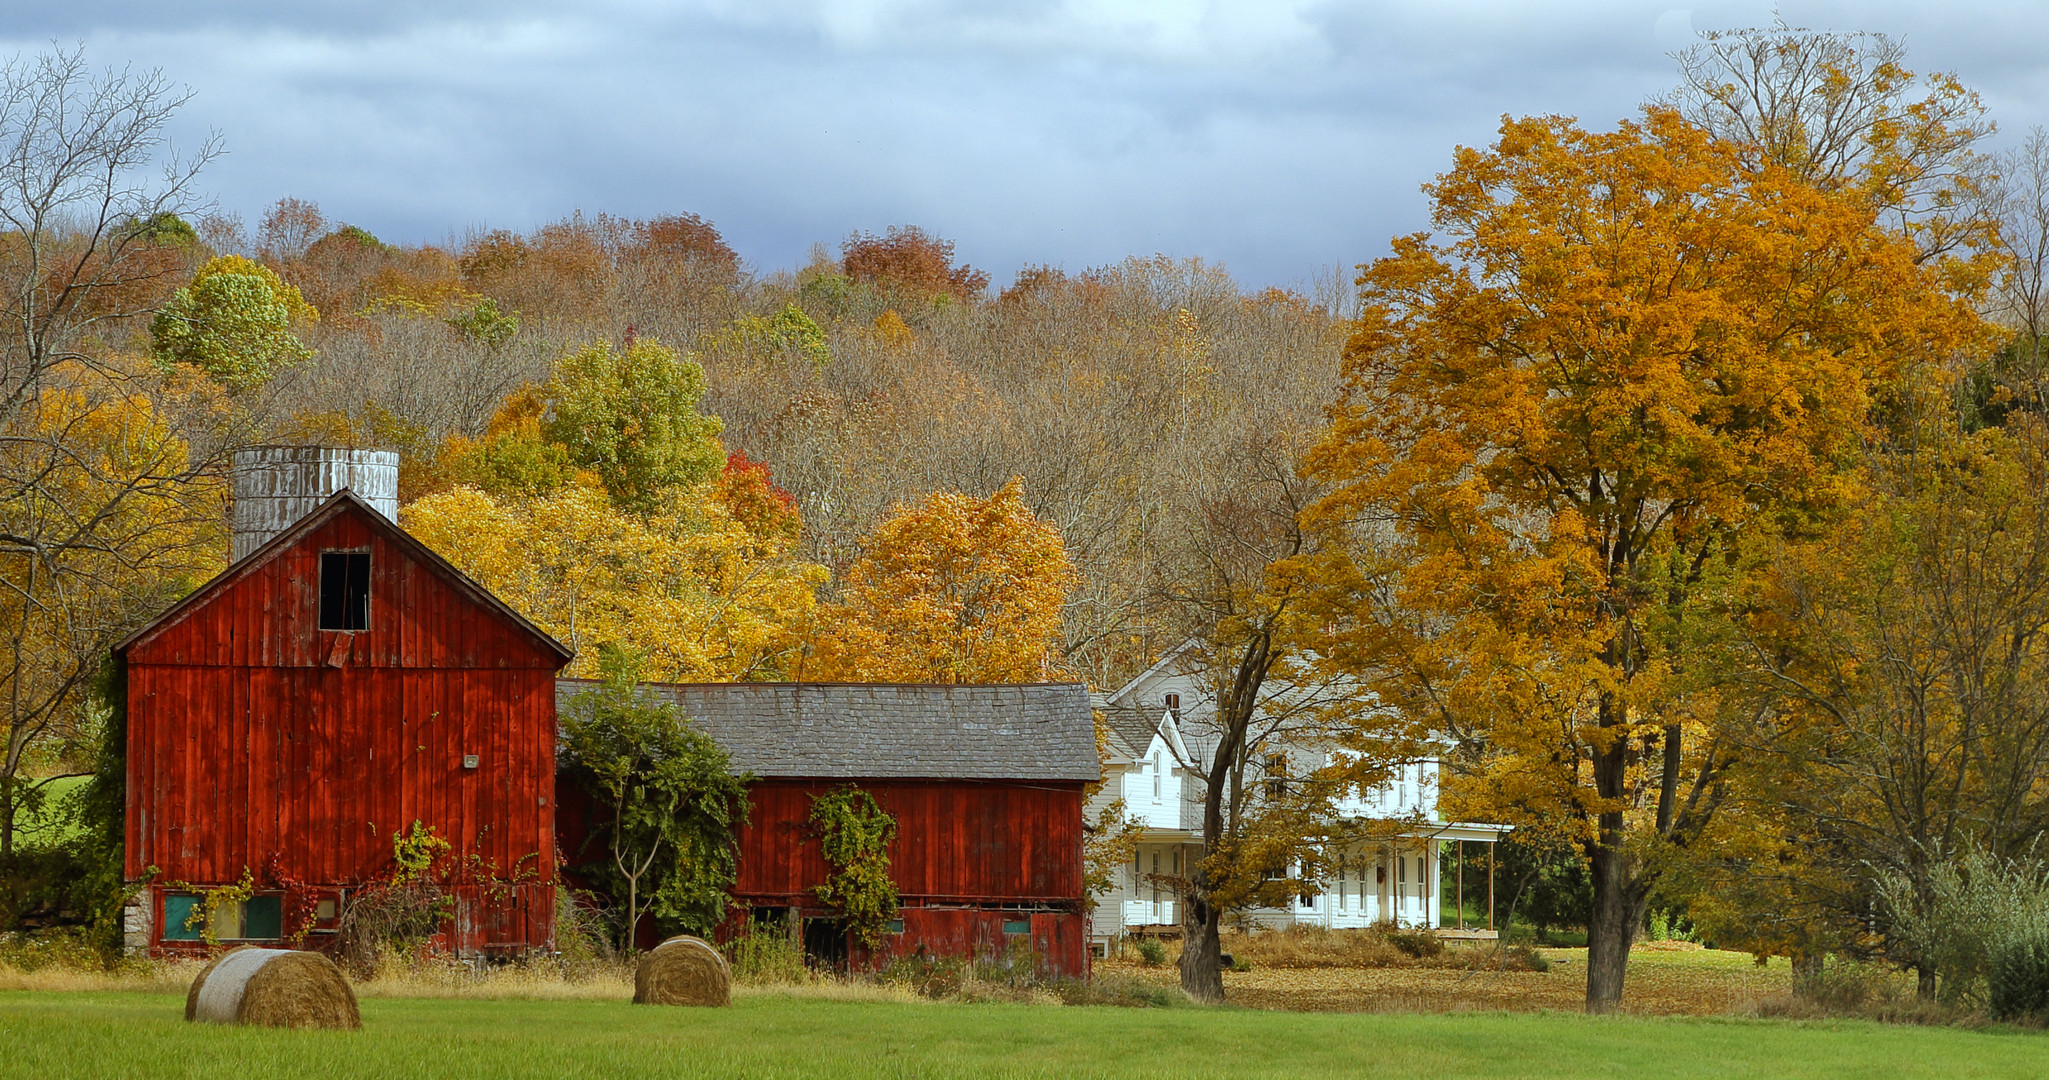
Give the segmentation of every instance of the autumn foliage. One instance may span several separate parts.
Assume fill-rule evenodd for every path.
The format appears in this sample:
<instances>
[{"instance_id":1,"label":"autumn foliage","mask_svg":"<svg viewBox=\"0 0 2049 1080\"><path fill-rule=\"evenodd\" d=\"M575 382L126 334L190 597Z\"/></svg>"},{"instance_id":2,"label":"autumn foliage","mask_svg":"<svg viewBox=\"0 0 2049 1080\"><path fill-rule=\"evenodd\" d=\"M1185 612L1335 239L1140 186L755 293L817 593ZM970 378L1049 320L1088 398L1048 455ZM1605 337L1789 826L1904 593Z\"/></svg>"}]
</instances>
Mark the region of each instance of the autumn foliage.
<instances>
[{"instance_id":1,"label":"autumn foliage","mask_svg":"<svg viewBox=\"0 0 2049 1080\"><path fill-rule=\"evenodd\" d=\"M964 264L957 266L953 263L954 243L937 237L916 226L894 226L880 236L859 232L842 244L842 272L854 281L880 284L914 297L946 296L957 301L968 301L983 295L989 284L989 275Z\"/></svg>"},{"instance_id":2,"label":"autumn foliage","mask_svg":"<svg viewBox=\"0 0 2049 1080\"><path fill-rule=\"evenodd\" d=\"M1717 689L1695 645L1717 610L1716 592L1764 540L1822 530L1848 509L1859 482L1849 469L1900 377L1988 341L1971 307L1973 281L1922 259L1913 239L1886 229L1868 200L1823 189L1655 108L1605 134L1551 118L1506 121L1494 148L1459 151L1454 168L1428 188L1441 238L1407 236L1361 277L1365 313L1345 352L1345 393L1310 467L1337 489L1314 510L1319 521L1358 531L1352 560L1318 569L1359 599L1330 651L1374 678L1382 700L1481 749L1471 779L1448 786L1459 812L1564 832L1588 852L1596 885L1588 1006L1604 1009L1621 995L1621 965L1653 881L1643 842L1683 843L1713 809L1700 797L1729 759L1718 726L1742 705Z\"/></svg>"},{"instance_id":3,"label":"autumn foliage","mask_svg":"<svg viewBox=\"0 0 2049 1080\"><path fill-rule=\"evenodd\" d=\"M898 511L878 528L840 585L838 601L820 609L818 635L804 667L804 678L821 680L944 683L1048 681L1057 676L1062 606L1076 579L1056 529L1036 519L1024 502L1022 482L1015 479L985 499L944 491Z\"/></svg>"}]
</instances>

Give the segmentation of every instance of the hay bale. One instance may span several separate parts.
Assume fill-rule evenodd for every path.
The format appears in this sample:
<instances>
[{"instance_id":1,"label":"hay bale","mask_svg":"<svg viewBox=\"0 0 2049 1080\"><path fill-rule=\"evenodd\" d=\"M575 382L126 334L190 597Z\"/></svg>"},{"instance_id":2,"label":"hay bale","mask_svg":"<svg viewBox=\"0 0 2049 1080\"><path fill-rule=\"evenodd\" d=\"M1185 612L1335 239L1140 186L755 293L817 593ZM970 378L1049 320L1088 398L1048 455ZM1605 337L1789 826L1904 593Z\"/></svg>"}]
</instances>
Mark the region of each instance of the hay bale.
<instances>
[{"instance_id":1,"label":"hay bale","mask_svg":"<svg viewBox=\"0 0 2049 1080\"><path fill-rule=\"evenodd\" d=\"M684 935L666 940L641 960L636 973L634 1003L639 1004L725 1006L731 1003L731 979L727 962L714 946L696 937Z\"/></svg>"},{"instance_id":2,"label":"hay bale","mask_svg":"<svg viewBox=\"0 0 2049 1080\"><path fill-rule=\"evenodd\" d=\"M323 954L303 951L245 946L226 952L209 963L195 979L188 993L185 1014L187 1021L299 1028L360 1029L360 1016L355 996L336 965Z\"/></svg>"}]
</instances>

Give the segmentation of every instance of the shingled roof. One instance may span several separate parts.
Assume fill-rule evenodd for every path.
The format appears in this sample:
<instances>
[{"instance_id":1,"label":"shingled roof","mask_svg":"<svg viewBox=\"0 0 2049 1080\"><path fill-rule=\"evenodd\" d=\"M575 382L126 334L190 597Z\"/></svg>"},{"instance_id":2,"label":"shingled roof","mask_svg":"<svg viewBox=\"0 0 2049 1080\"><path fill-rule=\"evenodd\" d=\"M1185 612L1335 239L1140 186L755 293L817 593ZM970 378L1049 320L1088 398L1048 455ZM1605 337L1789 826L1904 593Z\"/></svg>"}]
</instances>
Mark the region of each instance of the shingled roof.
<instances>
[{"instance_id":1,"label":"shingled roof","mask_svg":"<svg viewBox=\"0 0 2049 1080\"><path fill-rule=\"evenodd\" d=\"M1117 741L1129 748L1133 759L1144 756L1158 730L1164 710L1130 706L1102 705L1097 708L1103 715L1106 724Z\"/></svg>"},{"instance_id":2,"label":"shingled roof","mask_svg":"<svg viewBox=\"0 0 2049 1080\"><path fill-rule=\"evenodd\" d=\"M1100 778L1091 710L1086 688L1078 684L950 685L811 683L711 683L703 684L642 684L642 691L676 704L685 716L713 736L731 756L735 767L761 777L853 779L950 779L1094 782ZM597 684L588 680L562 679L557 682L558 708L565 714L576 696Z\"/></svg>"}]
</instances>

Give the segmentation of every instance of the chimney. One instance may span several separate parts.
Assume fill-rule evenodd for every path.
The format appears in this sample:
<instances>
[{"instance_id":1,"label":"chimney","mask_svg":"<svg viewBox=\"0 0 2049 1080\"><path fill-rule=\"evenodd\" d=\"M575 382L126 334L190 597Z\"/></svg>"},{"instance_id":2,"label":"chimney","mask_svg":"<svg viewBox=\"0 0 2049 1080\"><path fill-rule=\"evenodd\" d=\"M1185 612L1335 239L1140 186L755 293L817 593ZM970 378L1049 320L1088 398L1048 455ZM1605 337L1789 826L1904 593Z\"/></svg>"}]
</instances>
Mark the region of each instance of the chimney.
<instances>
[{"instance_id":1,"label":"chimney","mask_svg":"<svg viewBox=\"0 0 2049 1080\"><path fill-rule=\"evenodd\" d=\"M234 492L232 560L242 559L346 488L390 520L396 521L399 456L396 452L311 446L265 446L235 451L232 470Z\"/></svg>"}]
</instances>

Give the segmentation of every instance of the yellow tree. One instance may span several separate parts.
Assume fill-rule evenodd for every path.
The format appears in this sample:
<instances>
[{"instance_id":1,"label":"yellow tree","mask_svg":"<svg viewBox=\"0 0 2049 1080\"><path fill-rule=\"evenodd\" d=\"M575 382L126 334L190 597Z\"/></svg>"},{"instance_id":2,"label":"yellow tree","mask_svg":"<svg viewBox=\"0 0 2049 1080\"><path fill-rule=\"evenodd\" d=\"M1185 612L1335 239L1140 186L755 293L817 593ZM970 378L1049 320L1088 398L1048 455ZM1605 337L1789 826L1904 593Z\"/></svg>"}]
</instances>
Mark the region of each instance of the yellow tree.
<instances>
[{"instance_id":1,"label":"yellow tree","mask_svg":"<svg viewBox=\"0 0 2049 1080\"><path fill-rule=\"evenodd\" d=\"M46 371L43 391L0 426L0 642L0 857L13 853L20 814L42 804L50 779L85 772L102 731L87 686L101 672L113 643L219 569L226 562L225 490L177 431L176 397L143 393L140 379L119 387L103 377L110 364L62 366Z\"/></svg>"},{"instance_id":2,"label":"yellow tree","mask_svg":"<svg viewBox=\"0 0 2049 1080\"><path fill-rule=\"evenodd\" d=\"M1015 478L987 499L942 491L913 506L899 506L863 545L864 554L846 573L837 602L820 611L819 631L804 669L805 678L939 683L1043 681L1058 675L1062 607L1078 580L1055 527L1038 520L1025 503L1021 479Z\"/></svg>"},{"instance_id":3,"label":"yellow tree","mask_svg":"<svg viewBox=\"0 0 2049 1080\"><path fill-rule=\"evenodd\" d=\"M636 652L648 677L671 681L771 679L785 674L808 629L816 591L826 571L794 557L795 531L756 533L737 520L706 483L671 491L651 514L619 508L596 482L570 481L540 496L496 496L466 485L414 501L402 514L406 528L579 654L570 672L595 677L602 645Z\"/></svg>"},{"instance_id":4,"label":"yellow tree","mask_svg":"<svg viewBox=\"0 0 2049 1080\"><path fill-rule=\"evenodd\" d=\"M1880 205L1855 190L1825 190L1657 108L1607 134L1555 118L1506 120L1492 149L1458 151L1454 169L1427 187L1442 237L1407 236L1360 278L1364 317L1345 350L1345 389L1310 469L1334 488L1312 513L1318 523L1352 530L1354 554L1314 568L1348 599L1329 656L1367 678L1397 715L1451 733L1468 750L1469 776L1446 784L1453 801L1529 824L1562 824L1587 855L1594 879L1586 1007L1607 1012L1621 1000L1628 951L1656 876L1658 846L1684 843L1713 813L1730 752L1716 730L1735 702L1689 659L1684 642L1705 633L1719 586L1741 569L1752 538L1826 523L1855 482L1846 468L1898 368L1978 345L1971 266L1921 256L1912 239L1883 227Z\"/></svg>"}]
</instances>

